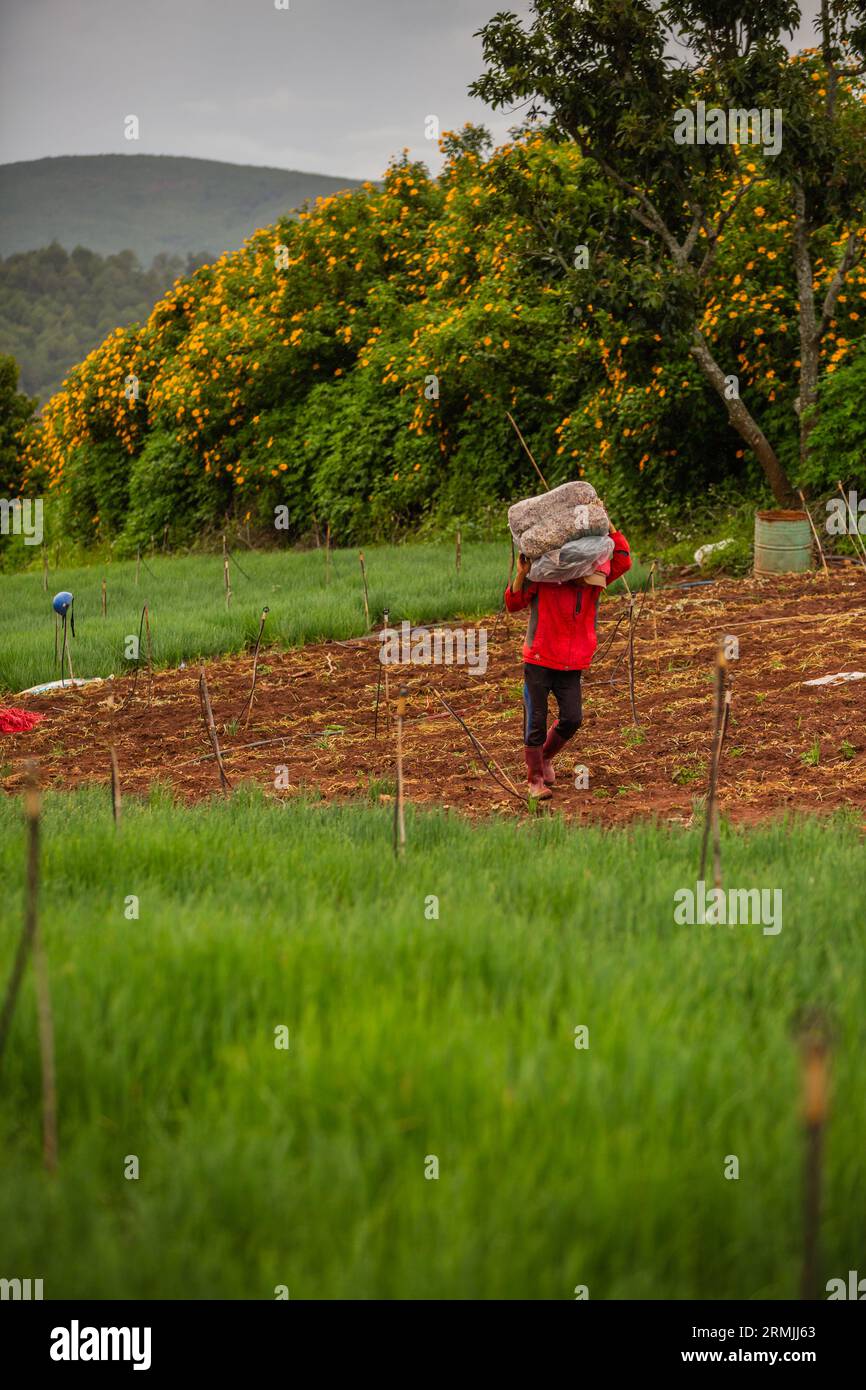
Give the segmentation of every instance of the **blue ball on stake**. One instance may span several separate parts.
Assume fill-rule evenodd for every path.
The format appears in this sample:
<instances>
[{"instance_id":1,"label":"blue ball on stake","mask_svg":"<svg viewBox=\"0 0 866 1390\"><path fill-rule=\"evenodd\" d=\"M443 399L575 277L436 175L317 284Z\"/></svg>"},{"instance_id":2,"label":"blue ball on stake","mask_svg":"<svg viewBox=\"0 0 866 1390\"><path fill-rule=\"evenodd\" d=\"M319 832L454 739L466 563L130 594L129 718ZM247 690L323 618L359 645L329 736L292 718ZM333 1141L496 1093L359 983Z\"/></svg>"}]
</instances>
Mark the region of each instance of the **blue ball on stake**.
<instances>
[{"instance_id":1,"label":"blue ball on stake","mask_svg":"<svg viewBox=\"0 0 866 1390\"><path fill-rule=\"evenodd\" d=\"M67 637L67 619L69 623L72 637L75 637L74 616L74 595L67 591L59 591L52 600L52 607L56 615L62 618L63 628L63 638L60 653L61 675L61 682L63 678L63 660L65 654L68 660L70 677L74 681L71 658ZM56 624L55 619L55 662L57 657Z\"/></svg>"}]
</instances>

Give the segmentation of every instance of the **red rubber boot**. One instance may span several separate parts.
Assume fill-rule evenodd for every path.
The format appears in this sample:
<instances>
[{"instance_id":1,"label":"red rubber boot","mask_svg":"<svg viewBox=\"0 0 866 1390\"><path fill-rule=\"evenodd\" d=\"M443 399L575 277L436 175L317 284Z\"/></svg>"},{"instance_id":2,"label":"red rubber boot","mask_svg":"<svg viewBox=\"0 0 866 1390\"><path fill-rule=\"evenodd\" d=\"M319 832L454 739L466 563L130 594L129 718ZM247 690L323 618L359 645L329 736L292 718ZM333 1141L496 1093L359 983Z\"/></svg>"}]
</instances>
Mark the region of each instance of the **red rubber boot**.
<instances>
[{"instance_id":1,"label":"red rubber boot","mask_svg":"<svg viewBox=\"0 0 866 1390\"><path fill-rule=\"evenodd\" d=\"M544 780L543 771L543 765L542 748L525 746L524 749L528 783L528 791L530 796L539 799L551 799L552 793Z\"/></svg>"},{"instance_id":2,"label":"red rubber boot","mask_svg":"<svg viewBox=\"0 0 866 1390\"><path fill-rule=\"evenodd\" d=\"M542 750L542 774L544 782L549 788L555 784L555 772L553 767L552 760L565 745L567 741L559 735L555 725L548 734Z\"/></svg>"}]
</instances>

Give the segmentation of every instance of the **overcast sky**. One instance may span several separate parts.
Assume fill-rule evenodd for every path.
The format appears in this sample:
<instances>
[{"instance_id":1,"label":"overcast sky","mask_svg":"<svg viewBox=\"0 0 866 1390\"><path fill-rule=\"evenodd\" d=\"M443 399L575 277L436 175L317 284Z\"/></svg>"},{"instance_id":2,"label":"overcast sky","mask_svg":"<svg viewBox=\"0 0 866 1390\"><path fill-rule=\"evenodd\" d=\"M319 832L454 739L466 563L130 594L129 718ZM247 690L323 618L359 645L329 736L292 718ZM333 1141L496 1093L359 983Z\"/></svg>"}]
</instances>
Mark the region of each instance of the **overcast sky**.
<instances>
[{"instance_id":1,"label":"overcast sky","mask_svg":"<svg viewBox=\"0 0 866 1390\"><path fill-rule=\"evenodd\" d=\"M500 141L516 118L494 115L467 96L467 86L481 71L480 43L472 35L500 8L529 15L529 0L289 0L289 10L276 10L274 0L0 0L0 164L63 154L128 153L174 154L360 178L379 178L392 154L405 147L437 169L439 152L424 134L425 117L436 114L442 129L455 129L468 120L486 123ZM140 140L124 139L124 117L139 117Z\"/></svg>"}]
</instances>

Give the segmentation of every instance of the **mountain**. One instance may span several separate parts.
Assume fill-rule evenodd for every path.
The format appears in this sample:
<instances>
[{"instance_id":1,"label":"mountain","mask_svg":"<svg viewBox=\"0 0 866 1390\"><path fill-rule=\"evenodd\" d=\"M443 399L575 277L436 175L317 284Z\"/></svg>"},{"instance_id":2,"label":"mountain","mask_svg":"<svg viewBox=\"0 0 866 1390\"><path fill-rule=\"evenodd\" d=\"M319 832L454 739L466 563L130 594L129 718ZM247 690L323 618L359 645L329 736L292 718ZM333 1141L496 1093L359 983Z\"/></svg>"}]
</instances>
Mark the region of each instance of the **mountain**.
<instances>
[{"instance_id":1,"label":"mountain","mask_svg":"<svg viewBox=\"0 0 866 1390\"><path fill-rule=\"evenodd\" d=\"M131 249L144 267L160 255L184 257L207 250L214 256L239 247L247 236L310 199L358 186L360 181L301 172L171 156L107 155L67 156L0 165L0 256L33 250L55 241L68 250L80 245L105 256Z\"/></svg>"}]
</instances>

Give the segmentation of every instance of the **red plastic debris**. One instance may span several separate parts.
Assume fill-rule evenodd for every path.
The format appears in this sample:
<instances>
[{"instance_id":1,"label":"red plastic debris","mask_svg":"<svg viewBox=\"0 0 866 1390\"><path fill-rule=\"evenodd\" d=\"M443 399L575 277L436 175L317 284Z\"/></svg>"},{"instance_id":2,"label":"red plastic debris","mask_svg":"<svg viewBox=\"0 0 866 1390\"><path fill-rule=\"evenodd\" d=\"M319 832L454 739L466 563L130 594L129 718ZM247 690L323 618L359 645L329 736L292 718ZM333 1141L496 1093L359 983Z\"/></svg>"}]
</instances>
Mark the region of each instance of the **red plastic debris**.
<instances>
[{"instance_id":1,"label":"red plastic debris","mask_svg":"<svg viewBox=\"0 0 866 1390\"><path fill-rule=\"evenodd\" d=\"M29 731L37 725L45 716L40 714L13 707L0 708L0 733L16 733Z\"/></svg>"}]
</instances>

